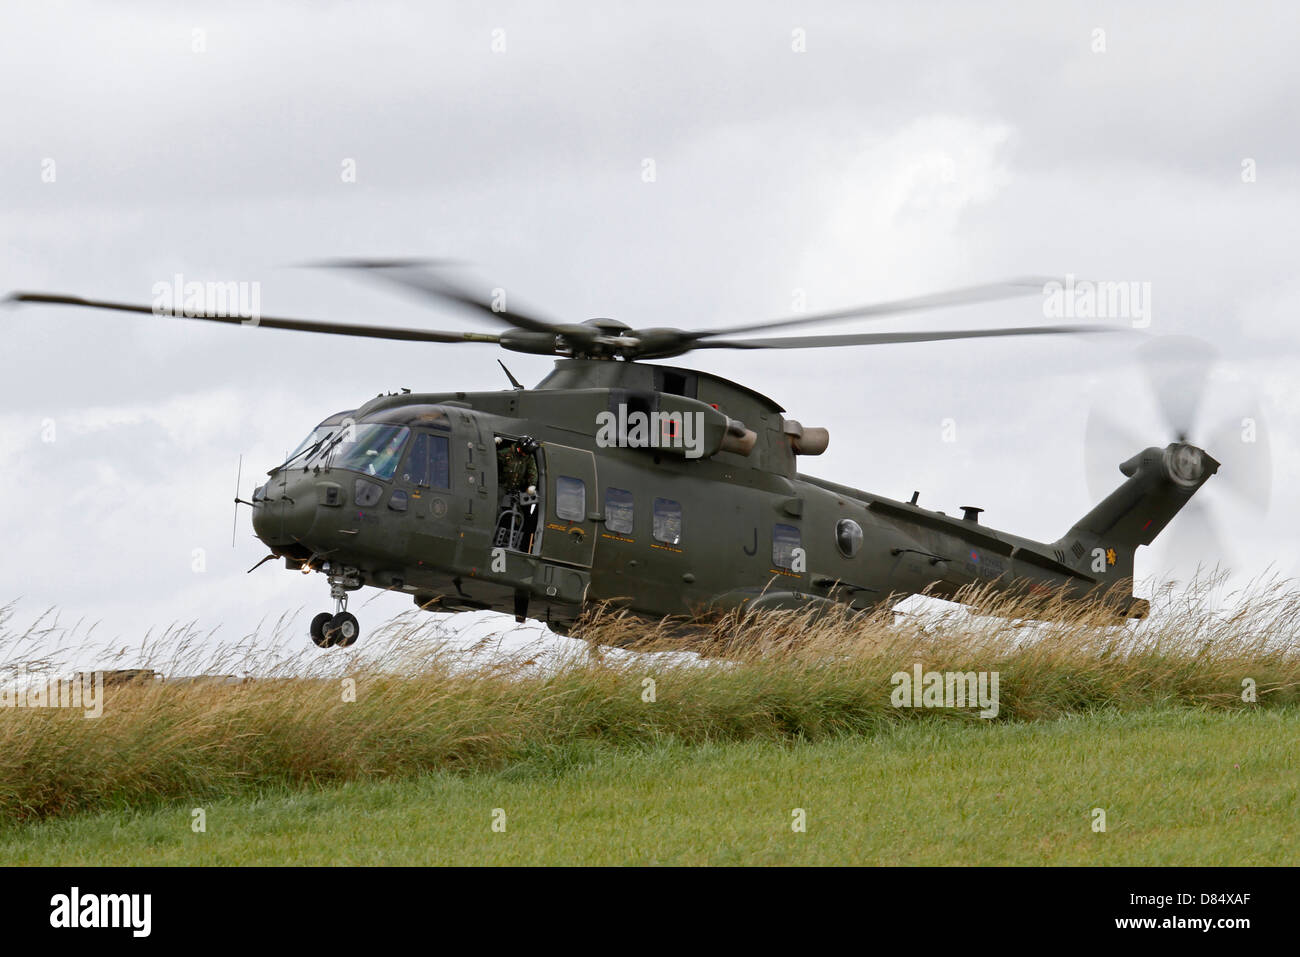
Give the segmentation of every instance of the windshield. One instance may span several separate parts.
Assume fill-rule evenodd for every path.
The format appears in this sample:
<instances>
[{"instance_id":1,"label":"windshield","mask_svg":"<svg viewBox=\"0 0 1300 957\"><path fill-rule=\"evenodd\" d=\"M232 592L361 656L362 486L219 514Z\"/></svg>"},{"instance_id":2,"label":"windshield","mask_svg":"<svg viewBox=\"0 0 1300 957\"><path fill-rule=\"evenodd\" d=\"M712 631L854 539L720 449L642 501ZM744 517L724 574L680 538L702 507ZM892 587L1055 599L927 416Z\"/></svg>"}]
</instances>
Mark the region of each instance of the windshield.
<instances>
[{"instance_id":1,"label":"windshield","mask_svg":"<svg viewBox=\"0 0 1300 957\"><path fill-rule=\"evenodd\" d=\"M342 428L350 426L354 421L351 417L354 410L348 410L331 416L320 423L286 458L279 468L294 463L302 465L315 454L315 448L322 446L326 440L333 436Z\"/></svg>"},{"instance_id":2,"label":"windshield","mask_svg":"<svg viewBox=\"0 0 1300 957\"><path fill-rule=\"evenodd\" d=\"M328 426L322 425L313 430L293 451L286 459L286 463L295 460L309 448L317 444L341 427L337 425Z\"/></svg>"},{"instance_id":3,"label":"windshield","mask_svg":"<svg viewBox=\"0 0 1300 957\"><path fill-rule=\"evenodd\" d=\"M332 441L326 443L313 459L331 467L358 471L385 480L391 479L399 463L404 446L409 436L409 429L403 426L370 423L357 425L336 444Z\"/></svg>"}]
</instances>

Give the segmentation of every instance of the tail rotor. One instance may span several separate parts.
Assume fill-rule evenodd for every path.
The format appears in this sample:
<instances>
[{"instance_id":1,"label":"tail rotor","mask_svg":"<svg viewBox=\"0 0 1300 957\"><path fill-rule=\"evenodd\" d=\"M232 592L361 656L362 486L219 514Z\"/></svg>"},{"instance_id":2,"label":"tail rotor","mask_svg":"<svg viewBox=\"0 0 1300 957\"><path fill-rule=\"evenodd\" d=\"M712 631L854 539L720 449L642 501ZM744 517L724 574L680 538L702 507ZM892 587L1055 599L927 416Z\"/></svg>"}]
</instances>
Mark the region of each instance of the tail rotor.
<instances>
[{"instance_id":1,"label":"tail rotor","mask_svg":"<svg viewBox=\"0 0 1300 957\"><path fill-rule=\"evenodd\" d=\"M1258 400L1248 389L1219 389L1215 373L1223 365L1216 349L1205 341L1189 336L1166 336L1149 340L1136 353L1166 440L1173 454L1199 454L1202 449L1221 463L1215 479L1182 509L1160 541L1165 566L1183 571L1202 566L1230 570L1235 562L1221 530L1261 525L1268 509L1272 482L1271 452L1267 429ZM1085 433L1085 466L1090 496L1095 503L1115 489L1117 481L1115 466L1149 443L1151 414L1142 412L1142 402L1136 399L1123 408L1112 402L1106 409L1091 407ZM1213 413L1212 425L1205 424Z\"/></svg>"}]
</instances>

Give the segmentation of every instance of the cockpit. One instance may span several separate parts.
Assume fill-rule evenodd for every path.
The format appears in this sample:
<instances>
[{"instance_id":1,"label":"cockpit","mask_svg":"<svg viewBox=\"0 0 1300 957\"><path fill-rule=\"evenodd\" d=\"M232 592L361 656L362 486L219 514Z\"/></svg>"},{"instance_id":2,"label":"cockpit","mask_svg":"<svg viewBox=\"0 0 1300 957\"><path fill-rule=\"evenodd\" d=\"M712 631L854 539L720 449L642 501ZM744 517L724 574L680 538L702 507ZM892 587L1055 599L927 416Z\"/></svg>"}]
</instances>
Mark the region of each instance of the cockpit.
<instances>
[{"instance_id":1,"label":"cockpit","mask_svg":"<svg viewBox=\"0 0 1300 957\"><path fill-rule=\"evenodd\" d=\"M364 423L343 429L340 434L326 441L308 462L309 467L318 464L325 468L336 468L355 471L384 480L390 480L396 471L404 448L410 436L410 428L377 423Z\"/></svg>"},{"instance_id":2,"label":"cockpit","mask_svg":"<svg viewBox=\"0 0 1300 957\"><path fill-rule=\"evenodd\" d=\"M314 457L326 443L337 436L340 430L355 424L354 409L332 415L320 423L286 458L282 464L271 470L268 474L272 474L279 469L292 465L303 466L306 461Z\"/></svg>"},{"instance_id":3,"label":"cockpit","mask_svg":"<svg viewBox=\"0 0 1300 957\"><path fill-rule=\"evenodd\" d=\"M294 467L351 470L384 480L392 479L401 460L403 451L410 437L410 429L404 426L379 423L358 423L343 414L322 422L304 439L281 467Z\"/></svg>"}]
</instances>

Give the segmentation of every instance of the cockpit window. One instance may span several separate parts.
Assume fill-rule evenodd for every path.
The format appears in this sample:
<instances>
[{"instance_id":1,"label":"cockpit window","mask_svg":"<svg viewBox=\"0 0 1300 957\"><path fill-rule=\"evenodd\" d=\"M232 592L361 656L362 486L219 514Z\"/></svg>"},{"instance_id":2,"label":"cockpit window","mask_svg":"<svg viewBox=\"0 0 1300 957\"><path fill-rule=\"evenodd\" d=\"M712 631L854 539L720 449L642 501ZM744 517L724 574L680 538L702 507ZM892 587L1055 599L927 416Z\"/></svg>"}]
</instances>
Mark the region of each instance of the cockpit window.
<instances>
[{"instance_id":1,"label":"cockpit window","mask_svg":"<svg viewBox=\"0 0 1300 957\"><path fill-rule=\"evenodd\" d=\"M300 466L304 464L333 436L345 426L339 424L332 425L322 425L313 430L285 460L286 465L291 463Z\"/></svg>"},{"instance_id":2,"label":"cockpit window","mask_svg":"<svg viewBox=\"0 0 1300 957\"><path fill-rule=\"evenodd\" d=\"M291 463L302 465L310 457L307 452L315 447L323 446L326 440L336 436L342 429L355 429L355 421L351 416L351 412L343 412L330 417L317 426L292 452L285 460L286 464Z\"/></svg>"},{"instance_id":3,"label":"cockpit window","mask_svg":"<svg viewBox=\"0 0 1300 957\"><path fill-rule=\"evenodd\" d=\"M392 479L400 460L403 448L411 433L407 427L372 423L364 423L354 426L352 435L344 435L336 446L332 438L314 458L317 464L326 464L330 467L357 471L385 480Z\"/></svg>"},{"instance_id":4,"label":"cockpit window","mask_svg":"<svg viewBox=\"0 0 1300 957\"><path fill-rule=\"evenodd\" d=\"M309 448L322 440L333 431L339 427L336 426L320 426L311 432L293 451L287 458L287 460L294 460Z\"/></svg>"},{"instance_id":5,"label":"cockpit window","mask_svg":"<svg viewBox=\"0 0 1300 957\"><path fill-rule=\"evenodd\" d=\"M450 489L449 474L449 440L447 436L422 432L417 432L414 438L406 469L402 476L403 480L417 486L432 487L442 489Z\"/></svg>"}]
</instances>

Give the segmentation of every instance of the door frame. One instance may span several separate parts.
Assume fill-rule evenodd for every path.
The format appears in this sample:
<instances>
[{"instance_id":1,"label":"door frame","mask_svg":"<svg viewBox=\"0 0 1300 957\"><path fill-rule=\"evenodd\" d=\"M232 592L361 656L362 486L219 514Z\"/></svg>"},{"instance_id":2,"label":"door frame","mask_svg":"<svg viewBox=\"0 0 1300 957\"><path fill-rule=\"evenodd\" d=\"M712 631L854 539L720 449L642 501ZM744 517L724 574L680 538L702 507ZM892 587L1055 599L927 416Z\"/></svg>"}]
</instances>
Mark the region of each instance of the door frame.
<instances>
[{"instance_id":1,"label":"door frame","mask_svg":"<svg viewBox=\"0 0 1300 957\"><path fill-rule=\"evenodd\" d=\"M588 568L592 565L597 536L599 491L594 453L588 450L543 441L541 447L543 462L543 512L539 525L540 545L539 556L545 560ZM584 484L584 516L581 521L558 518L556 507L556 491L560 474L581 480Z\"/></svg>"}]
</instances>

